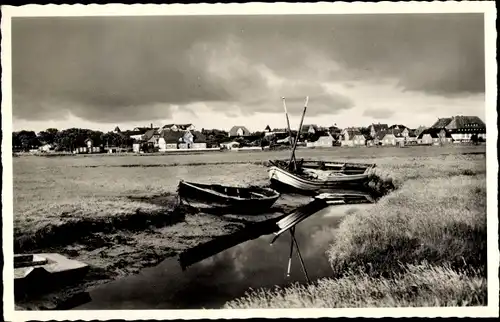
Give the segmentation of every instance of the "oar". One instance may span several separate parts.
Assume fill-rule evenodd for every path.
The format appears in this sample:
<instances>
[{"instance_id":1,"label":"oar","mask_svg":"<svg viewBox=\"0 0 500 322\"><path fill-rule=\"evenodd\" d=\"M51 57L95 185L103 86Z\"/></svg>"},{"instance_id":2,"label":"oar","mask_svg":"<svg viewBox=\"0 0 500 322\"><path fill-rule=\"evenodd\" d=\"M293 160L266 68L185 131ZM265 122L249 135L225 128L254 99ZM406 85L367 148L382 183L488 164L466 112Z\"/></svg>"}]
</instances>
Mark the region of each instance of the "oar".
<instances>
[{"instance_id":1,"label":"oar","mask_svg":"<svg viewBox=\"0 0 500 322\"><path fill-rule=\"evenodd\" d=\"M290 124L289 118L286 105L285 97L282 97L282 100L285 113L287 124L289 139L290 145L292 142L291 143L292 138L292 134Z\"/></svg>"},{"instance_id":2,"label":"oar","mask_svg":"<svg viewBox=\"0 0 500 322\"><path fill-rule=\"evenodd\" d=\"M296 138L294 141L293 149L292 150L292 154L290 160L290 165L292 161L295 161L295 152L300 133L307 108L309 98L307 95L305 102L304 108L301 119ZM296 161L294 164L294 170L296 170Z\"/></svg>"},{"instance_id":3,"label":"oar","mask_svg":"<svg viewBox=\"0 0 500 322\"><path fill-rule=\"evenodd\" d=\"M290 231L291 236L290 243L290 249L288 265L287 272L287 278L290 277L291 267L292 258L293 254L293 249L294 245L293 236Z\"/></svg>"},{"instance_id":4,"label":"oar","mask_svg":"<svg viewBox=\"0 0 500 322\"><path fill-rule=\"evenodd\" d=\"M292 238L295 244L300 261L302 268L303 271L305 275L307 282L310 283L310 281L305 265L302 257L300 251L299 246L295 237L294 234L295 229L293 227L293 231L291 231Z\"/></svg>"}]
</instances>

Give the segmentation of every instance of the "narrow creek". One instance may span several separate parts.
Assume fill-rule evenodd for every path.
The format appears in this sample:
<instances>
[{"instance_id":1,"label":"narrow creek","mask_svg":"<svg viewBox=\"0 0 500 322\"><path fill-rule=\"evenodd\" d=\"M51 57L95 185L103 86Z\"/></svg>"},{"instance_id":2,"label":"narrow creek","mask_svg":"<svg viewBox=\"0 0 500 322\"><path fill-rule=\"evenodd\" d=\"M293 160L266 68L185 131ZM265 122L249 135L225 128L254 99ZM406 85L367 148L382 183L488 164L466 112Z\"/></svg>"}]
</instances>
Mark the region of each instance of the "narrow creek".
<instances>
[{"instance_id":1,"label":"narrow creek","mask_svg":"<svg viewBox=\"0 0 500 322\"><path fill-rule=\"evenodd\" d=\"M177 257L167 259L155 267L145 269L138 274L100 286L90 292L91 301L75 308L75 310L164 309L219 309L228 301L241 296L250 288L272 288L276 286L285 286L295 282L302 283L306 282L296 251L294 251L290 278L286 276L291 241L289 234L282 234L271 247L272 235L264 235L256 239L246 241L194 264L183 271ZM374 204L348 204L350 205L330 206L311 216L296 226L295 235L311 282L331 274L331 270L325 252L333 241L335 231L343 217L358 211L366 211Z\"/></svg>"}]
</instances>

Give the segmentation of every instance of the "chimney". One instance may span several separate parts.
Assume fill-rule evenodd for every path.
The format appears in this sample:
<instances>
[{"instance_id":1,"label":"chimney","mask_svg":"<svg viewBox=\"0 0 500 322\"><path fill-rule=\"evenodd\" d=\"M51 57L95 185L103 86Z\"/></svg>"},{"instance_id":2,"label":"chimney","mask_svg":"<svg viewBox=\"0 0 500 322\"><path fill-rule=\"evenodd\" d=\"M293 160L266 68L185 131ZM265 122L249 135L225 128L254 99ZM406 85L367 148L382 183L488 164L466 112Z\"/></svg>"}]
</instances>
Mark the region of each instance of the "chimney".
<instances>
[{"instance_id":1,"label":"chimney","mask_svg":"<svg viewBox=\"0 0 500 322\"><path fill-rule=\"evenodd\" d=\"M150 126L151 130L153 127L153 123L151 123Z\"/></svg>"}]
</instances>

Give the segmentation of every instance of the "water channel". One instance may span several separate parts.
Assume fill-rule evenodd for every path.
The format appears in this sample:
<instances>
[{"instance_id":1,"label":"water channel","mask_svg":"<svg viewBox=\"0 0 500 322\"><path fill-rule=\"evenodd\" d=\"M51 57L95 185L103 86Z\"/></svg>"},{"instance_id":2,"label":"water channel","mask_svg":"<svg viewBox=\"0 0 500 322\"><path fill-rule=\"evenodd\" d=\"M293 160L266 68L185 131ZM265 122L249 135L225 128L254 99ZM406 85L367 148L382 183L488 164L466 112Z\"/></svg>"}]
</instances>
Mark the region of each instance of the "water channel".
<instances>
[{"instance_id":1,"label":"water channel","mask_svg":"<svg viewBox=\"0 0 500 322\"><path fill-rule=\"evenodd\" d=\"M220 308L228 301L241 296L250 288L271 288L275 286L285 286L294 282L305 283L306 279L304 275L296 252L294 251L290 277L286 278L286 273L290 249L290 234L282 234L271 247L272 235L266 235L239 244L194 264L183 271L176 257L167 259L155 267L145 269L138 274L100 286L90 292L91 301L73 309L79 310L150 309L209 309ZM373 204L351 204L331 206L322 210L303 221L296 226L295 234L309 277L313 281L330 275L331 271L325 252L333 241L335 230L343 217L358 211L364 211Z\"/></svg>"}]
</instances>

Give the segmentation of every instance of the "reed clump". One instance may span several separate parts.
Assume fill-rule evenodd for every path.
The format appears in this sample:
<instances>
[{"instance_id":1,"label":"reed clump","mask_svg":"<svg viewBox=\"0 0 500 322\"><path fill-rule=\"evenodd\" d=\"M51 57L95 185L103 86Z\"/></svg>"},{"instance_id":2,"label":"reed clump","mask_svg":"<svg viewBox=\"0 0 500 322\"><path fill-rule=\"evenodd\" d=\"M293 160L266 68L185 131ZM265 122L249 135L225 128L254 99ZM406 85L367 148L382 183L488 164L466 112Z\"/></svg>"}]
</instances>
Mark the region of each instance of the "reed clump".
<instances>
[{"instance_id":1,"label":"reed clump","mask_svg":"<svg viewBox=\"0 0 500 322\"><path fill-rule=\"evenodd\" d=\"M367 213L357 213L346 218L341 224L335 235L334 242L327 253L335 276L339 276L347 270L360 267L371 276L388 276L398 269L400 263L410 263L415 264L427 260L435 264L450 264L452 268L472 268L484 273L486 268L486 177L455 176L450 178L411 180L405 183L402 188L383 198Z\"/></svg>"},{"instance_id":2,"label":"reed clump","mask_svg":"<svg viewBox=\"0 0 500 322\"><path fill-rule=\"evenodd\" d=\"M413 265L409 264L403 267L401 271L393 276L377 278L363 272L350 272L338 279L325 278L307 286L297 284L286 288L276 288L272 290L250 290L241 298L226 303L225 308L231 309L277 308L345 308L368 307L424 307L447 306L475 306L486 305L487 284L486 279L470 271L457 271L447 266L432 266L428 264Z\"/></svg>"}]
</instances>

